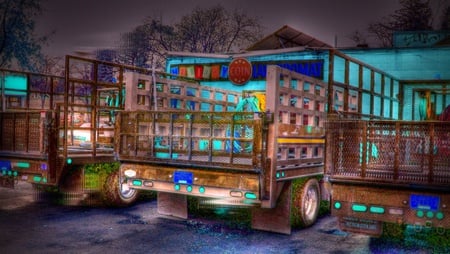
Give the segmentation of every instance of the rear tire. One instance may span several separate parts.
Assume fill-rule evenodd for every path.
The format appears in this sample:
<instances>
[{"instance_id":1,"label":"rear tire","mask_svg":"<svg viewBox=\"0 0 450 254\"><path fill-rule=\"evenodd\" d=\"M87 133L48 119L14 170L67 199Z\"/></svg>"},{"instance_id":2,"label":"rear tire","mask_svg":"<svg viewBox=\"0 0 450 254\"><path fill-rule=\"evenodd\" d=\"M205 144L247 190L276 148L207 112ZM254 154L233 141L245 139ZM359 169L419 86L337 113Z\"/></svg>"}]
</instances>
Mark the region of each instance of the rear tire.
<instances>
[{"instance_id":1,"label":"rear tire","mask_svg":"<svg viewBox=\"0 0 450 254\"><path fill-rule=\"evenodd\" d=\"M300 188L293 193L293 205L292 203L293 218L297 218L297 223L293 224L299 224L299 226L307 227L313 225L316 221L319 213L320 205L320 187L318 182L316 178L312 178L306 181L303 186L299 186Z\"/></svg>"},{"instance_id":2,"label":"rear tire","mask_svg":"<svg viewBox=\"0 0 450 254\"><path fill-rule=\"evenodd\" d=\"M138 191L134 189L128 189L122 188L121 180L119 182L119 172L117 171L110 174L107 178L104 184L103 192L104 200L107 205L114 206L128 206L132 204L137 200L138 196Z\"/></svg>"}]
</instances>

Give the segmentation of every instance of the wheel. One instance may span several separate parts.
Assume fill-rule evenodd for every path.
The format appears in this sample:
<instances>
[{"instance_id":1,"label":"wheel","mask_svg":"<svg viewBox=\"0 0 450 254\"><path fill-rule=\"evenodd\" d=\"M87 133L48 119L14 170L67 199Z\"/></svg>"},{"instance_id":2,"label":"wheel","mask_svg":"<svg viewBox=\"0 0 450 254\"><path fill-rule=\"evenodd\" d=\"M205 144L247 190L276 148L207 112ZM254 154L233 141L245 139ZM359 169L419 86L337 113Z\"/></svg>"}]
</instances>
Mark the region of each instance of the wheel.
<instances>
[{"instance_id":1,"label":"wheel","mask_svg":"<svg viewBox=\"0 0 450 254\"><path fill-rule=\"evenodd\" d=\"M110 174L107 178L104 184L103 192L104 200L107 205L116 206L126 206L130 205L134 203L138 197L138 191L133 189L128 188L124 188L124 187L119 180L119 172L117 171Z\"/></svg>"},{"instance_id":2,"label":"wheel","mask_svg":"<svg viewBox=\"0 0 450 254\"><path fill-rule=\"evenodd\" d=\"M320 187L318 182L316 178L311 178L306 181L306 183L298 185L297 188L294 183L293 193L292 216L292 222L293 226L300 226L307 227L313 225L317 219L319 211L320 205Z\"/></svg>"}]
</instances>

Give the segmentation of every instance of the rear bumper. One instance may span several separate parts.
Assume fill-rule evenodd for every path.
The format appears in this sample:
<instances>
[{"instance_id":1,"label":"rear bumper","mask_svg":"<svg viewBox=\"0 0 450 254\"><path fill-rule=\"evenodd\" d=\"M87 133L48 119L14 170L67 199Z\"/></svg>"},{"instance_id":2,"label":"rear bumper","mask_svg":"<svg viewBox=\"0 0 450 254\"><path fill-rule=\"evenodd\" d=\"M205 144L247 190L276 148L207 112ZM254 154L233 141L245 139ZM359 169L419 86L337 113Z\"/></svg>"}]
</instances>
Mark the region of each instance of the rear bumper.
<instances>
[{"instance_id":1,"label":"rear bumper","mask_svg":"<svg viewBox=\"0 0 450 254\"><path fill-rule=\"evenodd\" d=\"M125 184L130 188L156 191L170 193L174 193L211 199L209 204L217 204L242 206L252 206L260 204L260 181L259 174L247 172L232 172L190 168L181 168L144 164L122 163L120 170L120 174L123 184Z\"/></svg>"},{"instance_id":2,"label":"rear bumper","mask_svg":"<svg viewBox=\"0 0 450 254\"><path fill-rule=\"evenodd\" d=\"M375 222L385 222L414 225L418 227L434 227L450 229L450 193L441 191L398 188L375 187L334 183L332 186L332 197L331 210L333 215L338 217L342 228L348 231L363 233L372 227L374 230L377 226Z\"/></svg>"}]
</instances>

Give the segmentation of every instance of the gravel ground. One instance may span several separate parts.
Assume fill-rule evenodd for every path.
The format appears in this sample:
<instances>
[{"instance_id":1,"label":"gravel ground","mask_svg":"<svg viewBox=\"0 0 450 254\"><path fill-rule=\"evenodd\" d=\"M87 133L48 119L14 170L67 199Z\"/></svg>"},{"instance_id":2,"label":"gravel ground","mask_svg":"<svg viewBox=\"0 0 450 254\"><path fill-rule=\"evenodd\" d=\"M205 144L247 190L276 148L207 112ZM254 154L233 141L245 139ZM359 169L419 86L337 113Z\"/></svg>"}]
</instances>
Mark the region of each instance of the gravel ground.
<instances>
[{"instance_id":1,"label":"gravel ground","mask_svg":"<svg viewBox=\"0 0 450 254\"><path fill-rule=\"evenodd\" d=\"M290 253L443 253L449 250L423 243L415 236L407 240L398 240L386 238L371 238L367 236L342 232L337 227L336 219L327 215L320 218L314 226L304 229L295 229L290 236L254 230L249 228L242 211L227 211L191 216L187 221L161 216L156 211L156 200L141 201L131 207L121 208L67 206L57 205L50 202L34 202L32 187L21 183L15 190L0 188L0 253L152 253L272 253L277 254Z\"/></svg>"}]
</instances>

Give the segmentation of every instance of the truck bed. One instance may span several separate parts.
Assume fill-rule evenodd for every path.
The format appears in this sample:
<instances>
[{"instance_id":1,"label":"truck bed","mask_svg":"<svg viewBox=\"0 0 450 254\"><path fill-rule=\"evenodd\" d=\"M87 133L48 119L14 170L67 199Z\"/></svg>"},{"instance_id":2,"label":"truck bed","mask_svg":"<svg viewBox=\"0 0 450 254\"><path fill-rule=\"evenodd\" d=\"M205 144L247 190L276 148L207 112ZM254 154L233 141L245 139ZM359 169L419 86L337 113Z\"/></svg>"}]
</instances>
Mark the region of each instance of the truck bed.
<instances>
[{"instance_id":1,"label":"truck bed","mask_svg":"<svg viewBox=\"0 0 450 254\"><path fill-rule=\"evenodd\" d=\"M402 185L411 187L442 188L448 190L450 185L450 123L435 121L414 122L408 121L389 121L336 120L327 122L329 131L327 134L330 164L327 169L332 181L360 182L377 184Z\"/></svg>"}]
</instances>

